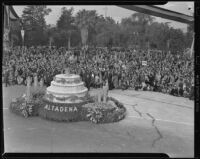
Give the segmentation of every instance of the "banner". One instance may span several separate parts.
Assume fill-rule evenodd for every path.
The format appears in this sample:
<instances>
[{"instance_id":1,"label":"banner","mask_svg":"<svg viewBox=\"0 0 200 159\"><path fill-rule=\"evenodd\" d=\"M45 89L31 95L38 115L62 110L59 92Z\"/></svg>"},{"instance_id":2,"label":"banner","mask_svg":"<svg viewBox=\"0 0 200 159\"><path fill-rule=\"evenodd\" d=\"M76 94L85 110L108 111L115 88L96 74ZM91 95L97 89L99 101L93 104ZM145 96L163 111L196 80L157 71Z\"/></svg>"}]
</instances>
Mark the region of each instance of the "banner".
<instances>
[{"instance_id":1,"label":"banner","mask_svg":"<svg viewBox=\"0 0 200 159\"><path fill-rule=\"evenodd\" d=\"M147 61L142 61L142 65L145 66L147 66Z\"/></svg>"}]
</instances>

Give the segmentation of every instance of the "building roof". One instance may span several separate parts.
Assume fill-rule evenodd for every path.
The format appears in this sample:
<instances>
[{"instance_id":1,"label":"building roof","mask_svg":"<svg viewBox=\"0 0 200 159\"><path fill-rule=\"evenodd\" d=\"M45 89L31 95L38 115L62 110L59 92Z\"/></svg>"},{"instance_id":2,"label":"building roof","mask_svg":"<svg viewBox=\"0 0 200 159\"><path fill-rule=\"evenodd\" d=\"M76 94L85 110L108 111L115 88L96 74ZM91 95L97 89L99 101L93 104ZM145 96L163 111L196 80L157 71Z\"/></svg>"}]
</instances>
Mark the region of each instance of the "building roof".
<instances>
[{"instance_id":1,"label":"building roof","mask_svg":"<svg viewBox=\"0 0 200 159\"><path fill-rule=\"evenodd\" d=\"M125 8L131 10L144 13L144 14L148 14L159 17L167 19L176 21L189 24L193 22L194 22L194 17L192 16L187 15L177 12L162 8L156 6L148 5L119 5L119 7Z\"/></svg>"},{"instance_id":2,"label":"building roof","mask_svg":"<svg viewBox=\"0 0 200 159\"><path fill-rule=\"evenodd\" d=\"M19 18L19 17L12 6L9 6L10 13L10 17L8 17L12 20L18 20Z\"/></svg>"}]
</instances>

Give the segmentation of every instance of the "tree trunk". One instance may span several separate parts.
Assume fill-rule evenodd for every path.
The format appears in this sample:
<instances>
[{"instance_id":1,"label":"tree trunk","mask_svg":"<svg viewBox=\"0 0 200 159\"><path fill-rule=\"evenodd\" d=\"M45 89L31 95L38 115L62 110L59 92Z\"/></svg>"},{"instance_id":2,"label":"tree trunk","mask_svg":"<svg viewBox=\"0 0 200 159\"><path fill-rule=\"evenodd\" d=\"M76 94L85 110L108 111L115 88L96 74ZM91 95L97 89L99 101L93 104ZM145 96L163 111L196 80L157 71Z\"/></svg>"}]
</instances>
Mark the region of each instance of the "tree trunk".
<instances>
[{"instance_id":1,"label":"tree trunk","mask_svg":"<svg viewBox=\"0 0 200 159\"><path fill-rule=\"evenodd\" d=\"M88 37L88 31L87 27L83 27L82 29L81 27L81 34L82 44L84 47L87 43Z\"/></svg>"},{"instance_id":2,"label":"tree trunk","mask_svg":"<svg viewBox=\"0 0 200 159\"><path fill-rule=\"evenodd\" d=\"M71 35L69 35L68 38L68 50L70 50L71 44L71 40L70 42L71 38Z\"/></svg>"},{"instance_id":3,"label":"tree trunk","mask_svg":"<svg viewBox=\"0 0 200 159\"><path fill-rule=\"evenodd\" d=\"M150 44L148 40L148 58L150 55Z\"/></svg>"},{"instance_id":4,"label":"tree trunk","mask_svg":"<svg viewBox=\"0 0 200 159\"><path fill-rule=\"evenodd\" d=\"M50 37L49 42L49 47L51 47L52 39Z\"/></svg>"}]
</instances>

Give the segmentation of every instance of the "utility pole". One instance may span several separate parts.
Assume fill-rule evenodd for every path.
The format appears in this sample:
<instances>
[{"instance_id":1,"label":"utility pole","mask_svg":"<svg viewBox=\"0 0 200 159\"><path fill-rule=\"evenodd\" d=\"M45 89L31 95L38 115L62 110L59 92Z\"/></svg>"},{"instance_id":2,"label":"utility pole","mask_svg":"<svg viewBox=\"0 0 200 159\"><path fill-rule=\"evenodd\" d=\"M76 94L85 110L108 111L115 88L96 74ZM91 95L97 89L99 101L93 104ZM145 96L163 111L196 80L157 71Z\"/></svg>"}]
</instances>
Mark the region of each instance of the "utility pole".
<instances>
[{"instance_id":1,"label":"utility pole","mask_svg":"<svg viewBox=\"0 0 200 159\"><path fill-rule=\"evenodd\" d=\"M109 8L106 7L104 8L105 12L105 17L107 17L107 9Z\"/></svg>"},{"instance_id":2,"label":"utility pole","mask_svg":"<svg viewBox=\"0 0 200 159\"><path fill-rule=\"evenodd\" d=\"M190 57L192 57L194 50L194 37L195 37L193 32L193 39L190 51Z\"/></svg>"},{"instance_id":3,"label":"utility pole","mask_svg":"<svg viewBox=\"0 0 200 159\"><path fill-rule=\"evenodd\" d=\"M194 51L194 42L195 34L193 30L193 36L192 34L193 38L192 36L193 39L190 50L190 56L191 58ZM194 16L194 6L188 5L188 9L190 12L191 16Z\"/></svg>"}]
</instances>

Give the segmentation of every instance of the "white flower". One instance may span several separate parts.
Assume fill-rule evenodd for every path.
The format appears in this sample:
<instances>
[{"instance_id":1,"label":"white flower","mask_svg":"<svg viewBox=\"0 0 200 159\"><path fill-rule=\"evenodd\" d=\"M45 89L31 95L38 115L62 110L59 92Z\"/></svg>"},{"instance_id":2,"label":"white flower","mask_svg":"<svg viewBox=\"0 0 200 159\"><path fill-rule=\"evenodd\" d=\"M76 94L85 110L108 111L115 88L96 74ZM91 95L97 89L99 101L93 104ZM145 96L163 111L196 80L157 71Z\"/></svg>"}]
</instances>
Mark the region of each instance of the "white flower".
<instances>
[{"instance_id":1,"label":"white flower","mask_svg":"<svg viewBox=\"0 0 200 159\"><path fill-rule=\"evenodd\" d=\"M87 117L90 117L91 115L92 114L87 114Z\"/></svg>"}]
</instances>

